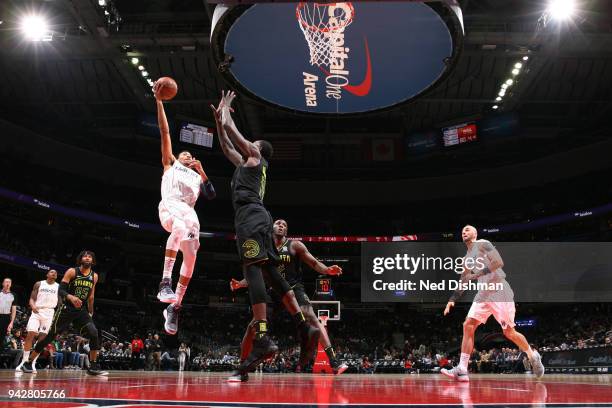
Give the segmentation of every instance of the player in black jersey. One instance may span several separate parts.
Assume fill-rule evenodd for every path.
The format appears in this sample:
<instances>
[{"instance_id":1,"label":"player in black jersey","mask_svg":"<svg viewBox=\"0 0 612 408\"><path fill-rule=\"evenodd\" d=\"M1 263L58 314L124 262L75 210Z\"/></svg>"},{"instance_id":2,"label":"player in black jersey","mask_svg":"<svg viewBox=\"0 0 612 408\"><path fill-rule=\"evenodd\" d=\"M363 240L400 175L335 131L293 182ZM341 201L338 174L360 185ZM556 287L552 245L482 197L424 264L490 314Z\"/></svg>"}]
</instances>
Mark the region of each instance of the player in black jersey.
<instances>
[{"instance_id":1,"label":"player in black jersey","mask_svg":"<svg viewBox=\"0 0 612 408\"><path fill-rule=\"evenodd\" d=\"M246 381L248 372L253 370L258 363L277 352L278 348L267 334L266 297L266 285L264 281L264 272L270 285L281 298L283 303L295 321L300 336L301 346L309 354L315 354L320 330L308 324L289 285L276 268L279 258L272 237L272 218L263 204L267 179L268 159L272 156L273 150L269 142L261 140L250 142L239 132L231 116L231 105L236 93L230 91L223 94L218 108L211 106L215 117L221 146L225 155L236 167L231 184L233 205L235 213L235 227L238 250L243 266L243 271L250 288L249 292L253 315L253 319L247 328L247 336L254 337L252 350L229 379L229 381Z\"/></svg>"},{"instance_id":2,"label":"player in black jersey","mask_svg":"<svg viewBox=\"0 0 612 408\"><path fill-rule=\"evenodd\" d=\"M343 270L338 265L326 266L315 258L301 241L287 239L288 225L284 219L278 219L273 223L274 239L275 245L279 253L280 263L278 270L287 281L293 290L301 309L309 323L319 328L321 332L321 342L335 374L340 374L347 370L347 365L339 362L326 330L315 314L304 287L301 263L305 264L321 275L340 276ZM232 278L231 285L232 290L249 286L245 279L238 281ZM301 354L298 364L297 372L310 361L304 359L307 357ZM270 298L275 304L279 303L274 293L270 293Z\"/></svg>"},{"instance_id":3,"label":"player in black jersey","mask_svg":"<svg viewBox=\"0 0 612 408\"><path fill-rule=\"evenodd\" d=\"M98 274L93 271L92 267L95 263L95 255L92 251L84 250L76 258L77 267L68 269L64 275L60 284L58 297L64 303L57 307L48 335L42 340L37 343L27 362L22 366L22 372L33 373L32 362L44 349L50 343L55 339L56 334L60 333L72 323L74 328L79 330L80 334L89 338L91 351L89 355L90 363L87 373L91 375L107 375L108 373L101 370L97 359L100 346L98 331L92 319L94 308L94 299L95 289L98 279ZM87 302L87 308L83 307Z\"/></svg>"}]
</instances>

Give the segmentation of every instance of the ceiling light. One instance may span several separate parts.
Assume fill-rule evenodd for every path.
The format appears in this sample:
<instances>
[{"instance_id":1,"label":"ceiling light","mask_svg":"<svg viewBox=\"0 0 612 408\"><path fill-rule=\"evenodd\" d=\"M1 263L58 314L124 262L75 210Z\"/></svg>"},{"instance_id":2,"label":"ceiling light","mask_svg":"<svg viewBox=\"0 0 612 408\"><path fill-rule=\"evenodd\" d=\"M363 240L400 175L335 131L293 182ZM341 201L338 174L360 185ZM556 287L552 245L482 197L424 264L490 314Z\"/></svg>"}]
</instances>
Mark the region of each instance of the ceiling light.
<instances>
[{"instance_id":1,"label":"ceiling light","mask_svg":"<svg viewBox=\"0 0 612 408\"><path fill-rule=\"evenodd\" d=\"M139 63L139 59L135 57L133 58L131 58L131 62L133 65L137 65Z\"/></svg>"},{"instance_id":2,"label":"ceiling light","mask_svg":"<svg viewBox=\"0 0 612 408\"><path fill-rule=\"evenodd\" d=\"M44 39L49 35L48 25L46 21L43 17L34 15L24 16L21 22L21 29L26 37L27 38L32 41L40 41Z\"/></svg>"},{"instance_id":3,"label":"ceiling light","mask_svg":"<svg viewBox=\"0 0 612 408\"><path fill-rule=\"evenodd\" d=\"M552 17L554 19L559 21L568 19L574 14L575 10L575 0L553 0L549 2L547 11Z\"/></svg>"}]
</instances>

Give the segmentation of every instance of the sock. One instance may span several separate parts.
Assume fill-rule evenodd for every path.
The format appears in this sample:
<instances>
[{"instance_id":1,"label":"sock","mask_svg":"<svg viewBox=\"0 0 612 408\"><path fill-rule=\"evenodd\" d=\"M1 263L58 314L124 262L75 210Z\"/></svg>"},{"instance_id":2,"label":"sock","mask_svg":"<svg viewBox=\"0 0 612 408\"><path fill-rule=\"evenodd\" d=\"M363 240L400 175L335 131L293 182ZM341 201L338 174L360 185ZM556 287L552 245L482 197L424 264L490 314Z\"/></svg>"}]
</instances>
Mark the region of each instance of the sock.
<instances>
[{"instance_id":1,"label":"sock","mask_svg":"<svg viewBox=\"0 0 612 408\"><path fill-rule=\"evenodd\" d=\"M324 350L331 363L331 361L336 359L336 354L334 349L333 346L330 346L324 349Z\"/></svg>"},{"instance_id":2,"label":"sock","mask_svg":"<svg viewBox=\"0 0 612 408\"><path fill-rule=\"evenodd\" d=\"M19 366L22 366L25 361L26 363L29 359L29 356L31 352L29 349L28 351L24 351L23 357L21 362Z\"/></svg>"},{"instance_id":3,"label":"sock","mask_svg":"<svg viewBox=\"0 0 612 408\"><path fill-rule=\"evenodd\" d=\"M259 340L267 334L267 321L265 320L258 320L254 322L255 332L255 340Z\"/></svg>"},{"instance_id":4,"label":"sock","mask_svg":"<svg viewBox=\"0 0 612 408\"><path fill-rule=\"evenodd\" d=\"M37 355L32 361L33 366L34 366L37 360L40 355ZM29 355L29 352L28 353Z\"/></svg>"},{"instance_id":5,"label":"sock","mask_svg":"<svg viewBox=\"0 0 612 408\"><path fill-rule=\"evenodd\" d=\"M468 366L469 362L470 354L465 353L461 353L459 367L464 370L467 371L468 371Z\"/></svg>"},{"instance_id":6,"label":"sock","mask_svg":"<svg viewBox=\"0 0 612 408\"><path fill-rule=\"evenodd\" d=\"M298 328L302 325L306 323L305 317L303 313L301 311L292 316L292 317L295 323Z\"/></svg>"},{"instance_id":7,"label":"sock","mask_svg":"<svg viewBox=\"0 0 612 408\"><path fill-rule=\"evenodd\" d=\"M164 261L163 272L163 279L171 279L172 275L172 273L176 259L175 257L170 257L166 256Z\"/></svg>"},{"instance_id":8,"label":"sock","mask_svg":"<svg viewBox=\"0 0 612 408\"><path fill-rule=\"evenodd\" d=\"M176 292L177 300L175 304L181 305L182 304L182 300L184 296L187 289L187 286L182 284L179 281L177 284L175 294Z\"/></svg>"}]
</instances>

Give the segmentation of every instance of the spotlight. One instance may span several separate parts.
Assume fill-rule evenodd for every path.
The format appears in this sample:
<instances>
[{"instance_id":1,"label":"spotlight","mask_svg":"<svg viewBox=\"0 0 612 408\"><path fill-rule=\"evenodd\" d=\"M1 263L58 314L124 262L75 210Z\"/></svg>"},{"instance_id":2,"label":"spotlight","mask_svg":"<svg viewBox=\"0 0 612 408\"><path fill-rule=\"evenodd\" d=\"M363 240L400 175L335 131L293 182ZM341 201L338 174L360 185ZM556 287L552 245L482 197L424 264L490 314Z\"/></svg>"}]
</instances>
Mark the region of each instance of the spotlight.
<instances>
[{"instance_id":1,"label":"spotlight","mask_svg":"<svg viewBox=\"0 0 612 408\"><path fill-rule=\"evenodd\" d=\"M35 41L48 40L49 36L48 25L46 21L43 17L34 15L30 15L22 18L21 25L21 29L28 40Z\"/></svg>"},{"instance_id":2,"label":"spotlight","mask_svg":"<svg viewBox=\"0 0 612 408\"><path fill-rule=\"evenodd\" d=\"M147 75L149 75L147 71L142 71L141 73L144 78L145 76L145 78L149 76Z\"/></svg>"},{"instance_id":3,"label":"spotlight","mask_svg":"<svg viewBox=\"0 0 612 408\"><path fill-rule=\"evenodd\" d=\"M145 69L143 65L139 65L138 68L140 71L144 71L144 69Z\"/></svg>"},{"instance_id":4,"label":"spotlight","mask_svg":"<svg viewBox=\"0 0 612 408\"><path fill-rule=\"evenodd\" d=\"M492 108L495 110L499 109L498 108L498 105L494 105Z\"/></svg>"},{"instance_id":5,"label":"spotlight","mask_svg":"<svg viewBox=\"0 0 612 408\"><path fill-rule=\"evenodd\" d=\"M518 62L514 65L514 68L519 69L521 69L523 65L522 63Z\"/></svg>"},{"instance_id":6,"label":"spotlight","mask_svg":"<svg viewBox=\"0 0 612 408\"><path fill-rule=\"evenodd\" d=\"M98 0L98 2L99 6L103 6L102 7L106 6L107 2L106 4L106 0Z\"/></svg>"},{"instance_id":7,"label":"spotlight","mask_svg":"<svg viewBox=\"0 0 612 408\"><path fill-rule=\"evenodd\" d=\"M506 92L505 90L500 90L499 94L498 92L499 97L501 97L505 96Z\"/></svg>"},{"instance_id":8,"label":"spotlight","mask_svg":"<svg viewBox=\"0 0 612 408\"><path fill-rule=\"evenodd\" d=\"M529 59L529 57L528 56L524 56L522 59L524 60L522 61L528 61Z\"/></svg>"},{"instance_id":9,"label":"spotlight","mask_svg":"<svg viewBox=\"0 0 612 408\"><path fill-rule=\"evenodd\" d=\"M501 85L501 89L506 90L508 87L509 86L505 83Z\"/></svg>"},{"instance_id":10,"label":"spotlight","mask_svg":"<svg viewBox=\"0 0 612 408\"><path fill-rule=\"evenodd\" d=\"M498 102L502 100L502 97L500 96L498 96L495 100Z\"/></svg>"},{"instance_id":11,"label":"spotlight","mask_svg":"<svg viewBox=\"0 0 612 408\"><path fill-rule=\"evenodd\" d=\"M519 74L520 72L520 70L515 68L515 69L512 70L512 74L515 76Z\"/></svg>"},{"instance_id":12,"label":"spotlight","mask_svg":"<svg viewBox=\"0 0 612 408\"><path fill-rule=\"evenodd\" d=\"M509 79L504 83L507 84L509 86L513 84L514 80L513 82L513 79Z\"/></svg>"},{"instance_id":13,"label":"spotlight","mask_svg":"<svg viewBox=\"0 0 612 408\"><path fill-rule=\"evenodd\" d=\"M575 8L575 0L550 0L547 11L552 17L553 19L561 21L569 19L574 14Z\"/></svg>"},{"instance_id":14,"label":"spotlight","mask_svg":"<svg viewBox=\"0 0 612 408\"><path fill-rule=\"evenodd\" d=\"M133 65L137 65L139 63L139 59L135 57L133 58L131 58L131 62Z\"/></svg>"}]
</instances>

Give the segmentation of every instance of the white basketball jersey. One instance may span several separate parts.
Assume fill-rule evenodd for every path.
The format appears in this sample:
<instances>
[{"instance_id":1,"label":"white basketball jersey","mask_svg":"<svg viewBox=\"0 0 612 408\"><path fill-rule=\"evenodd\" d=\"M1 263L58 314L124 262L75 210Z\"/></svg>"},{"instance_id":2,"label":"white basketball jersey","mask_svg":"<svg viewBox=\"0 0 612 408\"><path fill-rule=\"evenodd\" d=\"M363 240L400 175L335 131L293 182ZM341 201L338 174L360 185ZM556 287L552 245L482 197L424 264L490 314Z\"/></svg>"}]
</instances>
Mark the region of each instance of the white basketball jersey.
<instances>
[{"instance_id":1,"label":"white basketball jersey","mask_svg":"<svg viewBox=\"0 0 612 408\"><path fill-rule=\"evenodd\" d=\"M42 280L44 281L40 281L40 285L38 290L37 299L35 304L37 309L42 309L47 308L52 309L56 307L58 302L58 291L59 285L58 283L48 284L46 280Z\"/></svg>"},{"instance_id":2,"label":"white basketball jersey","mask_svg":"<svg viewBox=\"0 0 612 408\"><path fill-rule=\"evenodd\" d=\"M493 245L487 240L479 239L474 241L473 245L467 253L465 258L472 258L476 262L477 259L480 258L480 262L484 263L485 267L490 267L490 260L484 248L484 244L488 244ZM497 268L494 273L490 273L482 276L478 278L478 282L495 282L504 280L506 276L505 272L501 268ZM478 268L473 271L478 272L483 268Z\"/></svg>"},{"instance_id":3,"label":"white basketball jersey","mask_svg":"<svg viewBox=\"0 0 612 408\"><path fill-rule=\"evenodd\" d=\"M195 171L183 165L177 159L172 166L162 175L161 191L162 201L177 201L185 203L192 207L194 207L200 192L200 187L202 180L199 174Z\"/></svg>"}]
</instances>

